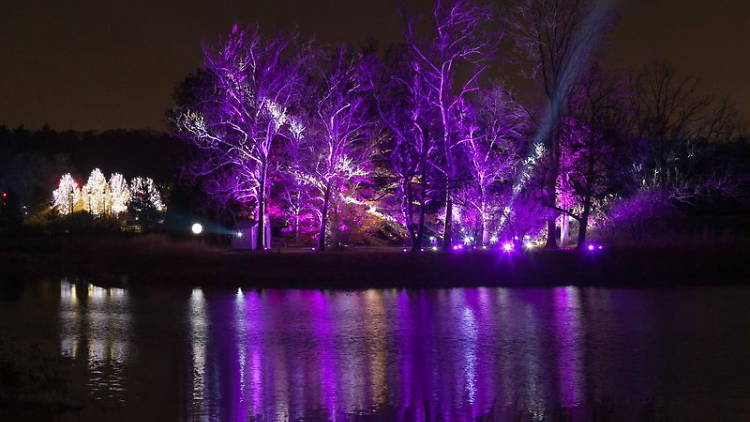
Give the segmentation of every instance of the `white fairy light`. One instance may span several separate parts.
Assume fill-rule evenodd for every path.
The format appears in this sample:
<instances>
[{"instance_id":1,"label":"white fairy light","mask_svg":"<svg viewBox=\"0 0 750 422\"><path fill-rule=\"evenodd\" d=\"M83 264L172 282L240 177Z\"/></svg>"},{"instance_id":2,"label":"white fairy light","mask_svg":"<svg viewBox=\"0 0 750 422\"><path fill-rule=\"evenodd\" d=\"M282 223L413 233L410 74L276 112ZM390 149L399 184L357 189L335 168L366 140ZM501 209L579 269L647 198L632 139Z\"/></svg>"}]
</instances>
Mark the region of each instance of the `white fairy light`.
<instances>
[{"instance_id":1,"label":"white fairy light","mask_svg":"<svg viewBox=\"0 0 750 422\"><path fill-rule=\"evenodd\" d=\"M60 214L65 215L72 213L80 199L80 189L70 173L65 173L60 180L57 189L53 191L53 206Z\"/></svg>"}]
</instances>

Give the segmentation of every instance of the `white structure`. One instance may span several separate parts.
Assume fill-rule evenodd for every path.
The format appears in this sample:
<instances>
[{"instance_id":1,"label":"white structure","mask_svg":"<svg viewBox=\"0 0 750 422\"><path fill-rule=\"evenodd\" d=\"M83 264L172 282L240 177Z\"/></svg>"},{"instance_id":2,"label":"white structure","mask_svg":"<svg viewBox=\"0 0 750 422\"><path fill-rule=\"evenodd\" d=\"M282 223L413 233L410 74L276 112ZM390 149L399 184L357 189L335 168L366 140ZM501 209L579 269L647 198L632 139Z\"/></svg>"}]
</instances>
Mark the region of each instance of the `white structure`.
<instances>
[{"instance_id":1,"label":"white structure","mask_svg":"<svg viewBox=\"0 0 750 422\"><path fill-rule=\"evenodd\" d=\"M234 226L234 235L231 244L231 249L238 250L255 250L257 243L258 230L257 223L252 221L242 221ZM271 230L269 222L267 218L265 222L264 239L264 249L270 249L271 243Z\"/></svg>"}]
</instances>

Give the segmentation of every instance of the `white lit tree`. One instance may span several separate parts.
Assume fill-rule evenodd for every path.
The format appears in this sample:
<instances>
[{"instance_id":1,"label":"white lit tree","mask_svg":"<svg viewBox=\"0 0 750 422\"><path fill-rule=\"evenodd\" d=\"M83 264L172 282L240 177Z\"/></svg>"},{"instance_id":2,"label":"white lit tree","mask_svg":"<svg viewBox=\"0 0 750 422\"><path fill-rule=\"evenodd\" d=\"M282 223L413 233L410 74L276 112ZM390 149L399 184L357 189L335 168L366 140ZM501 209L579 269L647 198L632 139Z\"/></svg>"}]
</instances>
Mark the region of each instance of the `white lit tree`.
<instances>
[{"instance_id":1,"label":"white lit tree","mask_svg":"<svg viewBox=\"0 0 750 422\"><path fill-rule=\"evenodd\" d=\"M63 215L67 215L73 212L81 197L81 193L77 183L73 178L70 173L65 173L60 179L57 189L53 191L53 208Z\"/></svg>"},{"instance_id":2,"label":"white lit tree","mask_svg":"<svg viewBox=\"0 0 750 422\"><path fill-rule=\"evenodd\" d=\"M84 208L92 215L98 217L107 213L109 208L108 206L109 198L109 186L105 177L101 170L97 168L91 172L86 184L82 190L82 196Z\"/></svg>"},{"instance_id":3,"label":"white lit tree","mask_svg":"<svg viewBox=\"0 0 750 422\"><path fill-rule=\"evenodd\" d=\"M109 211L115 215L119 215L121 213L126 212L131 196L130 189L126 180L121 173L113 173L110 178L109 182L110 204Z\"/></svg>"}]
</instances>

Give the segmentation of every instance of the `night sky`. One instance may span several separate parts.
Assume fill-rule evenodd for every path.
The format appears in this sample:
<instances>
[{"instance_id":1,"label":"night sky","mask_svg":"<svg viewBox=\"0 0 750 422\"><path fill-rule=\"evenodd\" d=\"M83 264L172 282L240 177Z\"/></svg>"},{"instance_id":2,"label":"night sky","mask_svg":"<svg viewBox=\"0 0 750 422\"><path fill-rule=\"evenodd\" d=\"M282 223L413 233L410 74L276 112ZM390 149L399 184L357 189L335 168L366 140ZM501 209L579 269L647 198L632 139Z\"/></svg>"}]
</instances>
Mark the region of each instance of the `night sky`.
<instances>
[{"instance_id":1,"label":"night sky","mask_svg":"<svg viewBox=\"0 0 750 422\"><path fill-rule=\"evenodd\" d=\"M332 0L201 1L197 0L93 0L79 1L4 0L0 20L0 124L37 129L46 122L56 129L78 129L140 128L165 129L164 112L171 104L171 93L176 83L201 64L200 42L228 31L233 23L248 24L258 22L266 32L298 26L304 36L313 36L322 42L359 41L372 38L387 42L400 40L401 24L393 0L336 1ZM619 25L607 43L607 62L612 69L631 69L657 58L666 58L674 63L682 75L698 75L706 89L735 99L745 116L750 114L750 0L621 0ZM418 0L419 4L430 5L430 0Z\"/></svg>"}]
</instances>

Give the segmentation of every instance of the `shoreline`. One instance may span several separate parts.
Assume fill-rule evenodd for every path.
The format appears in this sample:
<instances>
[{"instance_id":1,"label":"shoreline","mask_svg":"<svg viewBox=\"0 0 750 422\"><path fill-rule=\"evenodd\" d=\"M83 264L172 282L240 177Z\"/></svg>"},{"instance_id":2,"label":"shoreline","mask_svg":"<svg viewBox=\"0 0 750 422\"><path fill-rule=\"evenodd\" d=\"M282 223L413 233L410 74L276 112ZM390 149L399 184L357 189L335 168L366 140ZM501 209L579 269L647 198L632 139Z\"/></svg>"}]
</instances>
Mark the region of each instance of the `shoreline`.
<instances>
[{"instance_id":1,"label":"shoreline","mask_svg":"<svg viewBox=\"0 0 750 422\"><path fill-rule=\"evenodd\" d=\"M417 254L405 253L399 248L355 248L343 251L312 252L308 249L285 249L262 252L233 252L186 244L176 247L150 247L134 242L113 249L111 245L94 242L54 251L15 251L11 249L0 250L0 272L7 278L19 280L46 277L67 277L90 280L103 284L135 286L161 285L219 287L326 289L356 290L374 288L522 287L575 286L627 287L740 284L750 282L750 267L746 253L738 248L690 248L682 249L647 248L608 249L594 252L571 250L537 250L506 254L496 249L448 253L428 251Z\"/></svg>"}]
</instances>

